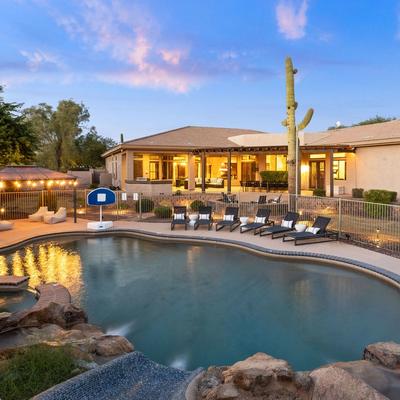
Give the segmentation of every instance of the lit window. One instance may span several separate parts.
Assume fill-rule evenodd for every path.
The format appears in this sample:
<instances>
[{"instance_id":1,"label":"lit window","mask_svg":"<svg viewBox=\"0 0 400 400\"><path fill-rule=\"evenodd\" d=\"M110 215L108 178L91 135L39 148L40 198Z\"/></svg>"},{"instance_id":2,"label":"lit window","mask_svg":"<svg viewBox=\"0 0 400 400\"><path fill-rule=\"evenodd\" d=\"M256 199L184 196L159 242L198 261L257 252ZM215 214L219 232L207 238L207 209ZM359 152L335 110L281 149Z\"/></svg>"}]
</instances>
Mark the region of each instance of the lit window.
<instances>
[{"instance_id":1,"label":"lit window","mask_svg":"<svg viewBox=\"0 0 400 400\"><path fill-rule=\"evenodd\" d=\"M346 160L333 160L333 175L335 180L346 180Z\"/></svg>"},{"instance_id":2,"label":"lit window","mask_svg":"<svg viewBox=\"0 0 400 400\"><path fill-rule=\"evenodd\" d=\"M324 154L310 154L309 158L312 159L325 159L326 157L326 155Z\"/></svg>"}]
</instances>

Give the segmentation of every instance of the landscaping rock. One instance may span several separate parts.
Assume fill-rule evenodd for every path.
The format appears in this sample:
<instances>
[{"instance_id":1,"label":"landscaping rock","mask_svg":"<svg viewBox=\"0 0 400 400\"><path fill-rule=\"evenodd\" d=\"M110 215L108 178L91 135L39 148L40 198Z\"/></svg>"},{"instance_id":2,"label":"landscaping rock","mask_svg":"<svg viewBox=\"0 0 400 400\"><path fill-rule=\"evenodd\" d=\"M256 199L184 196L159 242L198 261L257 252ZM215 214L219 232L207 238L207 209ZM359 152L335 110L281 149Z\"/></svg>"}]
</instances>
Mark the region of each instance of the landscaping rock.
<instances>
[{"instance_id":1,"label":"landscaping rock","mask_svg":"<svg viewBox=\"0 0 400 400\"><path fill-rule=\"evenodd\" d=\"M97 355L107 357L119 355L131 352L134 350L133 346L126 338L121 336L107 335L103 335L95 339L95 352Z\"/></svg>"},{"instance_id":2,"label":"landscaping rock","mask_svg":"<svg viewBox=\"0 0 400 400\"><path fill-rule=\"evenodd\" d=\"M292 380L293 376L293 372L290 366L286 361L274 358L264 353L257 353L243 361L239 361L225 371L223 373L224 383L233 382L240 388L246 390L250 390L256 386L267 386L273 379L278 380Z\"/></svg>"},{"instance_id":3,"label":"landscaping rock","mask_svg":"<svg viewBox=\"0 0 400 400\"><path fill-rule=\"evenodd\" d=\"M206 400L232 400L239 399L240 394L238 390L236 388L233 383L227 383L219 386L215 388L207 395Z\"/></svg>"},{"instance_id":4,"label":"landscaping rock","mask_svg":"<svg viewBox=\"0 0 400 400\"><path fill-rule=\"evenodd\" d=\"M381 394L362 380L353 376L348 372L341 368L333 366L329 366L314 370L310 375L313 381L313 388L311 400L388 400L388 398Z\"/></svg>"},{"instance_id":5,"label":"landscaping rock","mask_svg":"<svg viewBox=\"0 0 400 400\"><path fill-rule=\"evenodd\" d=\"M223 383L223 377L222 373L228 368L224 367L219 367L211 366L205 371L200 380L198 384L198 392L201 398L206 398L210 391L219 385Z\"/></svg>"},{"instance_id":6,"label":"landscaping rock","mask_svg":"<svg viewBox=\"0 0 400 400\"><path fill-rule=\"evenodd\" d=\"M393 369L400 369L400 344L393 342L377 342L369 345L364 349L363 358L372 362L380 364L388 368Z\"/></svg>"}]
</instances>

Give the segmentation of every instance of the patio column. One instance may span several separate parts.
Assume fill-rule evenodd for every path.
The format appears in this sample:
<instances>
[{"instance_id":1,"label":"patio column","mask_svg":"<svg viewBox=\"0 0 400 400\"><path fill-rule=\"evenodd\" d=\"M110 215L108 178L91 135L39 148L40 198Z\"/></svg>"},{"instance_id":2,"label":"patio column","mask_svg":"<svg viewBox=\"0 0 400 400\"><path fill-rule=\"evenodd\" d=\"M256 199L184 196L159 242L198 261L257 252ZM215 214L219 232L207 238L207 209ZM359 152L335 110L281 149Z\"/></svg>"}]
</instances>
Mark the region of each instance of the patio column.
<instances>
[{"instance_id":1,"label":"patio column","mask_svg":"<svg viewBox=\"0 0 400 400\"><path fill-rule=\"evenodd\" d=\"M260 180L261 182L261 177L260 172L265 171L266 169L266 155L263 153L259 153L261 154L257 154L257 180Z\"/></svg>"},{"instance_id":2,"label":"patio column","mask_svg":"<svg viewBox=\"0 0 400 400\"><path fill-rule=\"evenodd\" d=\"M206 189L206 158L204 150L201 155L201 171L202 187L202 192L205 193Z\"/></svg>"},{"instance_id":3,"label":"patio column","mask_svg":"<svg viewBox=\"0 0 400 400\"><path fill-rule=\"evenodd\" d=\"M331 149L327 152L326 163L326 171L327 183L326 188L328 189L327 191L327 195L328 193L330 197L334 197L334 179L333 172L334 174L333 167L333 149Z\"/></svg>"},{"instance_id":4,"label":"patio column","mask_svg":"<svg viewBox=\"0 0 400 400\"><path fill-rule=\"evenodd\" d=\"M188 190L191 191L195 190L195 178L196 172L195 156L191 153L189 153L188 156Z\"/></svg>"},{"instance_id":5,"label":"patio column","mask_svg":"<svg viewBox=\"0 0 400 400\"><path fill-rule=\"evenodd\" d=\"M230 194L231 192L231 162L232 157L231 150L229 150L228 155L227 172L227 193Z\"/></svg>"},{"instance_id":6,"label":"patio column","mask_svg":"<svg viewBox=\"0 0 400 400\"><path fill-rule=\"evenodd\" d=\"M126 175L125 173L126 179L127 181L133 180L133 157L133 151L129 150L127 150L126 153Z\"/></svg>"}]
</instances>

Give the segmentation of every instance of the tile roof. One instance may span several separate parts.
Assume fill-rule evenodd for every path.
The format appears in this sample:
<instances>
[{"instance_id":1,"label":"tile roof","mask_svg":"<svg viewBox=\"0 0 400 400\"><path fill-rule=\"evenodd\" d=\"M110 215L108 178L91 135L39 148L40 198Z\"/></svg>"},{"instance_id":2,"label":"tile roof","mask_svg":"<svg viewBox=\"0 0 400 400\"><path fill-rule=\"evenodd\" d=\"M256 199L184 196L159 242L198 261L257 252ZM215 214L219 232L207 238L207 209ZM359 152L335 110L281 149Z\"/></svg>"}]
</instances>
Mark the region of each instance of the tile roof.
<instances>
[{"instance_id":1,"label":"tile roof","mask_svg":"<svg viewBox=\"0 0 400 400\"><path fill-rule=\"evenodd\" d=\"M30 180L69 180L76 179L75 177L61 172L55 171L40 167L32 166L6 166L0 170L0 180L6 181L19 180L23 181Z\"/></svg>"}]
</instances>

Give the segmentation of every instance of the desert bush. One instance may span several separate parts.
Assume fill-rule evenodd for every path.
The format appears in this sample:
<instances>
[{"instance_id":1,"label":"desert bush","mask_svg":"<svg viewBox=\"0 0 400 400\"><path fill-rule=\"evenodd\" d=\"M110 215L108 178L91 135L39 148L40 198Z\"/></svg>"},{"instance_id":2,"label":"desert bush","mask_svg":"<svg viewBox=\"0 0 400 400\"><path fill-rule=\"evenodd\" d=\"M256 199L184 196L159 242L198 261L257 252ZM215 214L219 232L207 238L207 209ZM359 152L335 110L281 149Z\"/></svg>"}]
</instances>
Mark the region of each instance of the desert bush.
<instances>
[{"instance_id":1,"label":"desert bush","mask_svg":"<svg viewBox=\"0 0 400 400\"><path fill-rule=\"evenodd\" d=\"M359 188L353 188L352 191L352 197L355 198L363 198L364 190L365 189Z\"/></svg>"},{"instance_id":2,"label":"desert bush","mask_svg":"<svg viewBox=\"0 0 400 400\"><path fill-rule=\"evenodd\" d=\"M145 198L141 198L141 200L136 202L136 207L135 205L136 212L139 212L141 207L141 211L145 213L153 211L154 207L154 203L151 199Z\"/></svg>"},{"instance_id":3,"label":"desert bush","mask_svg":"<svg viewBox=\"0 0 400 400\"><path fill-rule=\"evenodd\" d=\"M365 192L364 193L364 197L365 201L371 202L375 203L388 204L396 200L397 196L397 192L396 192L385 190L372 189Z\"/></svg>"},{"instance_id":4,"label":"desert bush","mask_svg":"<svg viewBox=\"0 0 400 400\"><path fill-rule=\"evenodd\" d=\"M314 196L325 197L326 195L326 191L325 189L317 188L313 190L313 194Z\"/></svg>"},{"instance_id":5,"label":"desert bush","mask_svg":"<svg viewBox=\"0 0 400 400\"><path fill-rule=\"evenodd\" d=\"M270 183L287 183L288 181L288 175L287 171L261 171L260 173L261 179L262 181Z\"/></svg>"},{"instance_id":6,"label":"desert bush","mask_svg":"<svg viewBox=\"0 0 400 400\"><path fill-rule=\"evenodd\" d=\"M190 205L190 209L193 211L199 211L199 208L204 206L204 205L203 201L199 200L194 200Z\"/></svg>"},{"instance_id":7,"label":"desert bush","mask_svg":"<svg viewBox=\"0 0 400 400\"><path fill-rule=\"evenodd\" d=\"M160 206L154 208L154 213L156 217L161 218L171 218L172 214L172 209L169 207L160 205Z\"/></svg>"}]
</instances>

